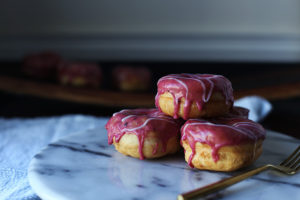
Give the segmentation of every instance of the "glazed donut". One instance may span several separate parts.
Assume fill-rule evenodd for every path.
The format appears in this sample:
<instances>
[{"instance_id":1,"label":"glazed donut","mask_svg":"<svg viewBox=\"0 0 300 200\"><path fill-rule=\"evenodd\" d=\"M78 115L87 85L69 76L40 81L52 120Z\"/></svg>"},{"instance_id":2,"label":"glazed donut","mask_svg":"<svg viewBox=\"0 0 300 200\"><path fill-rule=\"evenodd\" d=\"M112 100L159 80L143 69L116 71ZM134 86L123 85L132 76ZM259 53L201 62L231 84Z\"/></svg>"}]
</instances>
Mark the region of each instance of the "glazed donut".
<instances>
[{"instance_id":1,"label":"glazed donut","mask_svg":"<svg viewBox=\"0 0 300 200\"><path fill-rule=\"evenodd\" d=\"M116 67L115 67L112 73L113 83L115 87L123 91L144 91L149 89L151 85L151 80L152 76L151 72L148 68L144 67L133 67L125 65L120 65Z\"/></svg>"},{"instance_id":2,"label":"glazed donut","mask_svg":"<svg viewBox=\"0 0 300 200\"><path fill-rule=\"evenodd\" d=\"M125 155L126 155L141 159L148 158L154 158L161 157L167 154L175 153L180 147L179 143L181 120L176 120L169 116L163 114L157 109L134 109L130 110L123 110L114 114L106 124L106 129L108 133L108 144L114 144L116 150Z\"/></svg>"},{"instance_id":3,"label":"glazed donut","mask_svg":"<svg viewBox=\"0 0 300 200\"><path fill-rule=\"evenodd\" d=\"M100 86L102 79L102 72L100 66L94 63L76 62L62 62L59 67L57 77L59 82L63 85L70 85L78 87L93 87L95 88Z\"/></svg>"},{"instance_id":4,"label":"glazed donut","mask_svg":"<svg viewBox=\"0 0 300 200\"><path fill-rule=\"evenodd\" d=\"M262 152L262 143L266 135L264 128L259 124L247 119L239 118L222 117L224 118L213 119L208 121L200 119L190 119L181 127L181 144L185 151L185 159L191 167L208 170L221 171L232 171L249 165L257 159Z\"/></svg>"},{"instance_id":5,"label":"glazed donut","mask_svg":"<svg viewBox=\"0 0 300 200\"><path fill-rule=\"evenodd\" d=\"M22 69L25 74L32 77L42 79L48 79L55 78L57 68L62 61L62 57L58 54L54 52L50 51L44 51L46 52L42 52L34 54L28 55L24 57Z\"/></svg>"},{"instance_id":6,"label":"glazed donut","mask_svg":"<svg viewBox=\"0 0 300 200\"><path fill-rule=\"evenodd\" d=\"M221 116L228 113L232 106L233 102L233 90L230 81L221 75L199 74L172 74L164 77L160 78L157 84L158 88L157 94L155 100L156 107L166 114L174 117L175 119L181 117L186 120L192 118Z\"/></svg>"}]
</instances>

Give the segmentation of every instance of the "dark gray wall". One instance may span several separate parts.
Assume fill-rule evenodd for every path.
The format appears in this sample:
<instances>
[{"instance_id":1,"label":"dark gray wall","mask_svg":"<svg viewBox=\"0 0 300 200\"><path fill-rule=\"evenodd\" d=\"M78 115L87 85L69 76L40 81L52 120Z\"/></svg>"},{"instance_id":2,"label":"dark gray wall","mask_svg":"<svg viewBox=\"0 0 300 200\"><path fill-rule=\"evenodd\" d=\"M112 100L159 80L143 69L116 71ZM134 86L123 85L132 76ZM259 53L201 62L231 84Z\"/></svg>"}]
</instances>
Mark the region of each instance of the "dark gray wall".
<instances>
[{"instance_id":1,"label":"dark gray wall","mask_svg":"<svg viewBox=\"0 0 300 200\"><path fill-rule=\"evenodd\" d=\"M50 1L40 0L9 0L1 2L0 11L0 45L1 58L18 58L28 51L34 51L49 48L57 50L71 57L81 56L88 59L119 59L148 59L147 57L159 59L211 59L270 60L275 59L290 61L299 60L300 46L300 0L294 0L187 0L153 0L149 1L135 0L54 0ZM123 53L124 49L128 49L128 53ZM242 56L237 53L243 51ZM132 56L133 52L137 56Z\"/></svg>"}]
</instances>

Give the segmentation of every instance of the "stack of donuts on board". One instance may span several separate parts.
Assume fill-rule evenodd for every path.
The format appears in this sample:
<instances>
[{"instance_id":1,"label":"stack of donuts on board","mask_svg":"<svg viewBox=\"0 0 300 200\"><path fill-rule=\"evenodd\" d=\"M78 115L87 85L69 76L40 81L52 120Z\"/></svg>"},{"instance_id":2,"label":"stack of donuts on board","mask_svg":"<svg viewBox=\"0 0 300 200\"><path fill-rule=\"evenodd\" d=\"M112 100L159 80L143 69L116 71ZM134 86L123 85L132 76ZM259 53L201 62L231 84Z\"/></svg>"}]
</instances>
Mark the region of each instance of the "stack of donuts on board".
<instances>
[{"instance_id":1,"label":"stack of donuts on board","mask_svg":"<svg viewBox=\"0 0 300 200\"><path fill-rule=\"evenodd\" d=\"M207 170L222 171L232 171L249 165L257 159L262 153L262 143L265 138L265 130L261 125L248 119L248 110L241 107L233 107L233 91L231 83L228 79L221 75L201 74L172 74L160 78L157 84L158 87L155 99L155 104L157 108L147 109L127 109L113 114L106 126L108 133L108 140L109 144L114 144L116 150L123 154L137 158L144 159L156 158L177 152L181 145L184 149L185 155L185 159L191 167Z\"/></svg>"}]
</instances>

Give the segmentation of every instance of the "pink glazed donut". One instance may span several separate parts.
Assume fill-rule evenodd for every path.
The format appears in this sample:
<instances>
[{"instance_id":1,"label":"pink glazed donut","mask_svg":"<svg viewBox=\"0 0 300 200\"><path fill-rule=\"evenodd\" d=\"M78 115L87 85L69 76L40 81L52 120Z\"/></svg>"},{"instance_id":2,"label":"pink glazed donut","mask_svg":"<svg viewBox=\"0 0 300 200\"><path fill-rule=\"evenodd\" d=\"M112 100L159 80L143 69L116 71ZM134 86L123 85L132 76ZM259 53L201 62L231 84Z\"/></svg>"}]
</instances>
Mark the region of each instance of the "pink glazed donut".
<instances>
[{"instance_id":1,"label":"pink glazed donut","mask_svg":"<svg viewBox=\"0 0 300 200\"><path fill-rule=\"evenodd\" d=\"M56 72L59 65L63 60L61 56L58 54L54 52L50 51L47 51L38 53L34 54L28 55L24 58L22 69L25 74L32 77L42 79L50 79L55 78Z\"/></svg>"},{"instance_id":2,"label":"pink glazed donut","mask_svg":"<svg viewBox=\"0 0 300 200\"><path fill-rule=\"evenodd\" d=\"M78 62L64 62L59 65L57 77L59 81L62 85L70 85L78 87L91 87L95 88L100 86L103 77L102 72L102 71L99 65L94 63Z\"/></svg>"},{"instance_id":3,"label":"pink glazed donut","mask_svg":"<svg viewBox=\"0 0 300 200\"><path fill-rule=\"evenodd\" d=\"M150 70L146 67L141 66L133 67L129 65L117 65L112 72L113 83L116 87L122 91L132 92L137 91L145 91L149 89L151 85L152 74Z\"/></svg>"},{"instance_id":4,"label":"pink glazed donut","mask_svg":"<svg viewBox=\"0 0 300 200\"><path fill-rule=\"evenodd\" d=\"M166 114L174 117L175 119L180 117L186 120L192 118L221 116L229 112L232 107L233 101L233 90L230 81L223 76L219 75L203 74L172 74L160 78L157 84L158 90L155 100L156 107Z\"/></svg>"},{"instance_id":5,"label":"pink glazed donut","mask_svg":"<svg viewBox=\"0 0 300 200\"><path fill-rule=\"evenodd\" d=\"M190 119L181 127L181 144L185 151L185 159L191 167L202 169L218 171L232 171L249 165L257 159L262 154L262 143L266 134L264 129L260 124L244 118L221 117L223 118L212 119L208 121L200 119Z\"/></svg>"},{"instance_id":6,"label":"pink glazed donut","mask_svg":"<svg viewBox=\"0 0 300 200\"><path fill-rule=\"evenodd\" d=\"M148 158L155 158L170 154L177 152L180 147L179 141L180 133L181 120L176 120L162 113L157 109L134 109L130 110L128 109L113 114L113 115L106 125L106 129L108 132L108 144L114 144L116 150L125 155L126 155L141 159Z\"/></svg>"}]
</instances>

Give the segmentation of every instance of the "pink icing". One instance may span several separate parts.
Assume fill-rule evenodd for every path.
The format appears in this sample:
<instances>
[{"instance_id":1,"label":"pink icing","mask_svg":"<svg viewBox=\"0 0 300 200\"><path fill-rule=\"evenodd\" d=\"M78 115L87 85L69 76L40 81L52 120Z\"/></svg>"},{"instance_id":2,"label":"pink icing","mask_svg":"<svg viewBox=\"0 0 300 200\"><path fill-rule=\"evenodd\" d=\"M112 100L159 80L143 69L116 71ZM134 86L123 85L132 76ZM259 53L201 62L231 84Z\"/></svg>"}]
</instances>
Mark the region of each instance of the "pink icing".
<instances>
[{"instance_id":1,"label":"pink icing","mask_svg":"<svg viewBox=\"0 0 300 200\"><path fill-rule=\"evenodd\" d=\"M116 142L119 142L122 137L126 133L134 134L138 137L139 145L139 149L140 159L144 159L143 151L144 141L148 133L152 131L158 133L157 135L159 140L162 141L163 151L166 151L167 143L170 138L180 135L180 128L181 122L178 120L174 120L173 118L162 113L157 109L135 109L129 110L123 110L119 112L113 114L113 115L106 125L106 128L108 132L108 143L111 144L113 143L113 139L114 137ZM158 142L153 151L153 155L157 154L158 146Z\"/></svg>"},{"instance_id":2,"label":"pink icing","mask_svg":"<svg viewBox=\"0 0 300 200\"><path fill-rule=\"evenodd\" d=\"M219 161L218 151L221 147L231 145L237 145L241 144L252 143L256 144L256 141L260 139L264 139L266 134L264 128L259 124L250 120L243 118L239 118L221 117L223 118L213 119L208 121L200 119L190 119L182 126L181 131L182 136L180 141L187 141L192 149L192 153L189 158L188 163L193 168L192 161L195 154L195 146L197 142L209 145L212 149L212 156L215 162Z\"/></svg>"},{"instance_id":3,"label":"pink icing","mask_svg":"<svg viewBox=\"0 0 300 200\"><path fill-rule=\"evenodd\" d=\"M224 96L226 103L232 105L233 101L233 90L230 81L223 76L219 75L203 74L172 74L160 78L157 84L158 88L158 92L155 98L155 102L156 106L160 109L159 102L159 97L166 92L168 92L172 94L174 101L174 113L173 117L178 119L178 113L180 104L180 100L183 96L185 99L183 118L187 121L192 103L195 102L199 111L201 111L204 105L209 101L211 97L213 92L218 91Z\"/></svg>"}]
</instances>

